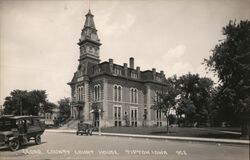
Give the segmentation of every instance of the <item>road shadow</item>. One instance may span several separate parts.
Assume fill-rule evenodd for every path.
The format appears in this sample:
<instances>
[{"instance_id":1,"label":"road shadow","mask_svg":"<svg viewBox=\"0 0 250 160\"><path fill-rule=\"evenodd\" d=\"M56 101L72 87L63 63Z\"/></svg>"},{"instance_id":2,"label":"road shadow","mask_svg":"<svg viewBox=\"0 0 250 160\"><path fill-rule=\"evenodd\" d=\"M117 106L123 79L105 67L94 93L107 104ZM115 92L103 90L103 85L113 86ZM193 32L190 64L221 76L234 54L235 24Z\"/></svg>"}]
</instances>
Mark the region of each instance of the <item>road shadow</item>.
<instances>
[{"instance_id":1,"label":"road shadow","mask_svg":"<svg viewBox=\"0 0 250 160\"><path fill-rule=\"evenodd\" d=\"M33 146L38 146L34 143L36 142L28 142L30 143L23 144L21 145L19 150L24 149L26 149ZM3 147L5 148L0 148L0 152L12 151L7 147ZM48 143L46 142L40 142L42 143L38 145L41 145Z\"/></svg>"},{"instance_id":2,"label":"road shadow","mask_svg":"<svg viewBox=\"0 0 250 160\"><path fill-rule=\"evenodd\" d=\"M206 138L213 138L228 139L240 139L240 135L232 134L208 134L210 133L207 134L197 135L197 137Z\"/></svg>"},{"instance_id":3,"label":"road shadow","mask_svg":"<svg viewBox=\"0 0 250 160\"><path fill-rule=\"evenodd\" d=\"M165 131L157 131L155 132L150 132L151 135L170 135L173 134L171 135L178 133L174 131L169 131L168 133Z\"/></svg>"},{"instance_id":4,"label":"road shadow","mask_svg":"<svg viewBox=\"0 0 250 160\"><path fill-rule=\"evenodd\" d=\"M240 135L235 134L223 133L201 133L203 134L199 133L187 134L188 135L182 134L178 134L178 132L171 131L168 133L165 132L167 131L160 131L156 132L152 132L149 134L153 135L168 136L186 137L191 137L208 138L212 138L229 139L240 139Z\"/></svg>"}]
</instances>

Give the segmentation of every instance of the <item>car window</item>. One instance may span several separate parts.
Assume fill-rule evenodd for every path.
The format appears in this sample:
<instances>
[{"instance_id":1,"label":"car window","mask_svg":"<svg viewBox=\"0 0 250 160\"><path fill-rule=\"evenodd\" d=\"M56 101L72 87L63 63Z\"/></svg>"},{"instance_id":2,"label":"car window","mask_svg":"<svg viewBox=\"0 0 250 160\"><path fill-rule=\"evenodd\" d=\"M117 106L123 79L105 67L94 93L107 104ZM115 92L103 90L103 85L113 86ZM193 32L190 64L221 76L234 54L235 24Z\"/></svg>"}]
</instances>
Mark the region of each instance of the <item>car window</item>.
<instances>
[{"instance_id":1,"label":"car window","mask_svg":"<svg viewBox=\"0 0 250 160\"><path fill-rule=\"evenodd\" d=\"M33 125L39 125L39 119L33 119Z\"/></svg>"},{"instance_id":2,"label":"car window","mask_svg":"<svg viewBox=\"0 0 250 160\"><path fill-rule=\"evenodd\" d=\"M16 121L16 125L23 125L24 124L24 120L20 119L22 120L18 120Z\"/></svg>"},{"instance_id":3,"label":"car window","mask_svg":"<svg viewBox=\"0 0 250 160\"><path fill-rule=\"evenodd\" d=\"M26 119L27 126L28 125L33 125L32 119Z\"/></svg>"},{"instance_id":4,"label":"car window","mask_svg":"<svg viewBox=\"0 0 250 160\"><path fill-rule=\"evenodd\" d=\"M9 120L5 120L5 124L6 126L11 125L11 121Z\"/></svg>"}]
</instances>

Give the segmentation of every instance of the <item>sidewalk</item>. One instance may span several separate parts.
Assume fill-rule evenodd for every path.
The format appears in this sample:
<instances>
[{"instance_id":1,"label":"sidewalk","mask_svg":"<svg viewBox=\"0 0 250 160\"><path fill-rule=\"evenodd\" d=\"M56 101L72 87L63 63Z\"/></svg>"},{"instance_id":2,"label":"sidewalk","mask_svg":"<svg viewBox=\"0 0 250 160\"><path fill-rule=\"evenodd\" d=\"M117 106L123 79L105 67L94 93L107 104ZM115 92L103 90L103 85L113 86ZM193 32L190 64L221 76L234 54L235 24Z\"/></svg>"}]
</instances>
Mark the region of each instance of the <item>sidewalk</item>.
<instances>
[{"instance_id":1,"label":"sidewalk","mask_svg":"<svg viewBox=\"0 0 250 160\"><path fill-rule=\"evenodd\" d=\"M112 133L103 133L102 131L101 135L104 136L116 136L123 137L140 138L150 139L167 140L172 140L187 141L202 142L219 143L237 144L248 145L250 144L249 140L241 140L227 139L209 138L205 138L187 137L167 136L162 136L146 135L130 134ZM71 133L75 134L76 132L76 130L68 130L50 129L46 129L45 132L63 133ZM100 133L96 132L93 132L94 135L98 135Z\"/></svg>"}]
</instances>

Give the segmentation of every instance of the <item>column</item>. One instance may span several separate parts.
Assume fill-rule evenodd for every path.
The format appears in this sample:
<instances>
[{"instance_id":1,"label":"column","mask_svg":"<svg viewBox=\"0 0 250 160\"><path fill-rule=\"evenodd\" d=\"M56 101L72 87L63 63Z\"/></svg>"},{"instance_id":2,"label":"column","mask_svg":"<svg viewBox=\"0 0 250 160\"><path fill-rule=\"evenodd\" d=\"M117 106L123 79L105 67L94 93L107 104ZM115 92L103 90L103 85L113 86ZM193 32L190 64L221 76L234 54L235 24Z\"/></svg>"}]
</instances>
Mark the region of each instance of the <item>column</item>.
<instances>
[{"instance_id":1,"label":"column","mask_svg":"<svg viewBox=\"0 0 250 160\"><path fill-rule=\"evenodd\" d=\"M152 99L151 94L151 89L150 85L147 85L146 87L146 91L147 97L146 95L147 99L146 103L147 111L147 122L148 124L146 125L151 126L152 125L151 112L151 97Z\"/></svg>"},{"instance_id":2,"label":"column","mask_svg":"<svg viewBox=\"0 0 250 160\"><path fill-rule=\"evenodd\" d=\"M108 84L107 79L104 79L103 82L103 112L104 110L103 114L101 122L102 120L102 127L106 127L106 123L108 122Z\"/></svg>"},{"instance_id":3,"label":"column","mask_svg":"<svg viewBox=\"0 0 250 160\"><path fill-rule=\"evenodd\" d=\"M90 115L89 117L90 112L89 108L90 110L90 106L89 102L90 104L89 99L89 83L90 82L86 81L84 83L84 89L85 93L84 102L85 102L83 110L84 120L85 121L89 121L90 119Z\"/></svg>"}]
</instances>

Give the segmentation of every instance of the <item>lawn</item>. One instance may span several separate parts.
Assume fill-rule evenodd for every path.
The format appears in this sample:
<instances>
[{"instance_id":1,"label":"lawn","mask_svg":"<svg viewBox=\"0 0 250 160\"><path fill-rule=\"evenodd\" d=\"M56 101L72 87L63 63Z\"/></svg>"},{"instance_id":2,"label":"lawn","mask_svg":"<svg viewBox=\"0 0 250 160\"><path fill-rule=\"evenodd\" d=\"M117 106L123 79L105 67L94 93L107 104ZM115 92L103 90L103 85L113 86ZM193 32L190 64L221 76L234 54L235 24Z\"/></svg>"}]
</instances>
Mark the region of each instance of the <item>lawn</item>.
<instances>
[{"instance_id":1,"label":"lawn","mask_svg":"<svg viewBox=\"0 0 250 160\"><path fill-rule=\"evenodd\" d=\"M170 131L167 135L166 131L166 127L111 127L109 128L104 128L103 127L102 132L113 133L135 134L146 135L150 135L167 136L171 136L190 137L194 137L211 138L215 138L234 139L240 139L240 129L238 128L193 128L177 127L173 127L168 130Z\"/></svg>"}]
</instances>

